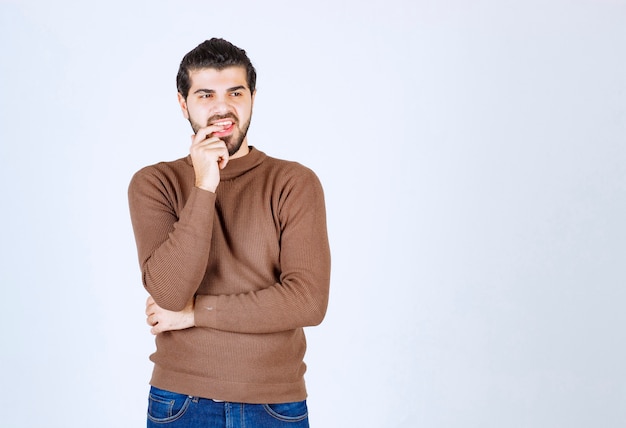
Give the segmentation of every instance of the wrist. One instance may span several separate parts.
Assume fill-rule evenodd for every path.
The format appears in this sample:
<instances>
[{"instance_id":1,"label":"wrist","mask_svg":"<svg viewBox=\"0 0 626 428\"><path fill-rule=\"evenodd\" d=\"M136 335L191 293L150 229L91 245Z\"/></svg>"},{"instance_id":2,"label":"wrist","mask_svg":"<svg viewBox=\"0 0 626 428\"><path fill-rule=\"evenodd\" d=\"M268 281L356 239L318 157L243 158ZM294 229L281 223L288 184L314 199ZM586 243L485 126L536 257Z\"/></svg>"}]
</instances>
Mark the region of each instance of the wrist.
<instances>
[{"instance_id":1,"label":"wrist","mask_svg":"<svg viewBox=\"0 0 626 428\"><path fill-rule=\"evenodd\" d=\"M184 323L187 329L188 328L195 327L195 321L194 310L192 309L187 315Z\"/></svg>"},{"instance_id":2,"label":"wrist","mask_svg":"<svg viewBox=\"0 0 626 428\"><path fill-rule=\"evenodd\" d=\"M195 187L199 188L199 189L215 193L217 186L218 185L207 185L202 183L196 182L195 185Z\"/></svg>"}]
</instances>

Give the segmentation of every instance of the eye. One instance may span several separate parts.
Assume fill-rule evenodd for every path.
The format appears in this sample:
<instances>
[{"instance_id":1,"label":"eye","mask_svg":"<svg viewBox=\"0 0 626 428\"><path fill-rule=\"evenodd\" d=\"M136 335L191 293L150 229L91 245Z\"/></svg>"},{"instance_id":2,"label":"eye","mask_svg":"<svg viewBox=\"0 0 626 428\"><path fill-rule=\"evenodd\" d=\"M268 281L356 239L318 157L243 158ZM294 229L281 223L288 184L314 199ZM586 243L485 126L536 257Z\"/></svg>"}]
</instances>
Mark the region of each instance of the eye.
<instances>
[{"instance_id":1,"label":"eye","mask_svg":"<svg viewBox=\"0 0 626 428\"><path fill-rule=\"evenodd\" d=\"M243 92L239 91L233 91L235 92L231 92L231 96L235 97L239 97L243 95Z\"/></svg>"},{"instance_id":2,"label":"eye","mask_svg":"<svg viewBox=\"0 0 626 428\"><path fill-rule=\"evenodd\" d=\"M209 93L204 93L200 94L200 96L201 99L206 99L214 97L213 96L213 94Z\"/></svg>"}]
</instances>

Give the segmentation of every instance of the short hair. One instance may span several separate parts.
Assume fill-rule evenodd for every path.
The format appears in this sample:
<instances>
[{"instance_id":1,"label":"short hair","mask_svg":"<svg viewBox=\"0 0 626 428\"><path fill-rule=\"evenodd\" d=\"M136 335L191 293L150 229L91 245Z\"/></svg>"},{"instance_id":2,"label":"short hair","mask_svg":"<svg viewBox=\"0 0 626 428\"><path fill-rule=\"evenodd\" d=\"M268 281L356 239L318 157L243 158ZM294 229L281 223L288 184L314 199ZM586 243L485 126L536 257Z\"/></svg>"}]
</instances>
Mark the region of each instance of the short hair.
<instances>
[{"instance_id":1,"label":"short hair","mask_svg":"<svg viewBox=\"0 0 626 428\"><path fill-rule=\"evenodd\" d=\"M213 68L219 70L234 66L240 66L246 68L247 79L247 83L251 93L254 93L256 85L256 71L245 51L225 40L220 38L213 38L203 42L184 56L181 62L177 75L177 90L186 99L191 86L190 72L205 68Z\"/></svg>"}]
</instances>

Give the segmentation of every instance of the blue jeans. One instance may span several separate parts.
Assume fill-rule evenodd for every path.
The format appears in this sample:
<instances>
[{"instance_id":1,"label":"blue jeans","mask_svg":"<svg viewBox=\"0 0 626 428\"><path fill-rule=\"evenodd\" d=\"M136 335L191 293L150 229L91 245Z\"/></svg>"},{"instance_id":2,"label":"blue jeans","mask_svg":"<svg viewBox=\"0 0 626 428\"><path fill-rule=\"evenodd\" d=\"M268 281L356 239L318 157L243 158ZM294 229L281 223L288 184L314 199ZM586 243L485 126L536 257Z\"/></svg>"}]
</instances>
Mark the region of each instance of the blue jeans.
<instances>
[{"instance_id":1,"label":"blue jeans","mask_svg":"<svg viewBox=\"0 0 626 428\"><path fill-rule=\"evenodd\" d=\"M149 404L147 418L147 428L159 427L166 428L271 428L309 428L307 405L306 401L280 404L250 404L226 402L217 402L213 400L175 393L151 387L149 397Z\"/></svg>"}]
</instances>

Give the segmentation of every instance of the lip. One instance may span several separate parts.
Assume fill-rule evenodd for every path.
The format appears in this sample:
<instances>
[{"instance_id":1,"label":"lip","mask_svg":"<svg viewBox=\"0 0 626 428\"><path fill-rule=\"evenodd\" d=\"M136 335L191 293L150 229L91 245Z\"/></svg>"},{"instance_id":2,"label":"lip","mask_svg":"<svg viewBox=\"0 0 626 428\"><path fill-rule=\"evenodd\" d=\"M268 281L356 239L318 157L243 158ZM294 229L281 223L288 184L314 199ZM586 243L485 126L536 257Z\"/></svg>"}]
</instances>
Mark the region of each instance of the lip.
<instances>
[{"instance_id":1,"label":"lip","mask_svg":"<svg viewBox=\"0 0 626 428\"><path fill-rule=\"evenodd\" d=\"M221 119L210 124L213 126L223 126L220 124L224 124L226 125L222 130L214 131L211 136L220 137L221 137L229 135L235 130L235 121L231 119Z\"/></svg>"}]
</instances>

